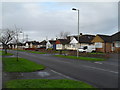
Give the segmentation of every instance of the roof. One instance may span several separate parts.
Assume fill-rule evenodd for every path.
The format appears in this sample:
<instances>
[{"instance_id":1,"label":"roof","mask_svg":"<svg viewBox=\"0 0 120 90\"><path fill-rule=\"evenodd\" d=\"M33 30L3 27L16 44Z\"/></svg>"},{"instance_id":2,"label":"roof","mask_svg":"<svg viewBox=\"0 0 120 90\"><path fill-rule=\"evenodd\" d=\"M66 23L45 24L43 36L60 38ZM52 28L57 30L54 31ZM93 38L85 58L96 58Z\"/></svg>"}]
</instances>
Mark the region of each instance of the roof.
<instances>
[{"instance_id":1,"label":"roof","mask_svg":"<svg viewBox=\"0 0 120 90\"><path fill-rule=\"evenodd\" d=\"M70 40L66 39L58 39L61 43L62 44L69 44Z\"/></svg>"},{"instance_id":2,"label":"roof","mask_svg":"<svg viewBox=\"0 0 120 90\"><path fill-rule=\"evenodd\" d=\"M96 35L82 35L80 36L79 37L79 43L86 43L91 44L93 42L91 42L95 36ZM73 36L77 39L75 40L78 40L78 37L77 36Z\"/></svg>"},{"instance_id":3,"label":"roof","mask_svg":"<svg viewBox=\"0 0 120 90\"><path fill-rule=\"evenodd\" d=\"M105 42L112 42L112 37L108 35L103 35L97 34L97 36L101 37L104 41Z\"/></svg>"},{"instance_id":4,"label":"roof","mask_svg":"<svg viewBox=\"0 0 120 90\"><path fill-rule=\"evenodd\" d=\"M13 45L24 46L26 44L24 43L19 42L17 43L10 43L7 45Z\"/></svg>"},{"instance_id":5,"label":"roof","mask_svg":"<svg viewBox=\"0 0 120 90\"><path fill-rule=\"evenodd\" d=\"M49 41L51 44L55 44L56 42L56 40L49 40Z\"/></svg>"},{"instance_id":6,"label":"roof","mask_svg":"<svg viewBox=\"0 0 120 90\"><path fill-rule=\"evenodd\" d=\"M26 43L28 43L30 45L31 42L33 45L39 45L40 43L36 41L27 41Z\"/></svg>"},{"instance_id":7,"label":"roof","mask_svg":"<svg viewBox=\"0 0 120 90\"><path fill-rule=\"evenodd\" d=\"M19 43L16 45L20 46L24 46L26 44L22 43Z\"/></svg>"},{"instance_id":8,"label":"roof","mask_svg":"<svg viewBox=\"0 0 120 90\"><path fill-rule=\"evenodd\" d=\"M120 41L120 31L112 35L112 41Z\"/></svg>"},{"instance_id":9,"label":"roof","mask_svg":"<svg viewBox=\"0 0 120 90\"><path fill-rule=\"evenodd\" d=\"M41 45L46 45L47 41L44 40L39 43Z\"/></svg>"}]
</instances>

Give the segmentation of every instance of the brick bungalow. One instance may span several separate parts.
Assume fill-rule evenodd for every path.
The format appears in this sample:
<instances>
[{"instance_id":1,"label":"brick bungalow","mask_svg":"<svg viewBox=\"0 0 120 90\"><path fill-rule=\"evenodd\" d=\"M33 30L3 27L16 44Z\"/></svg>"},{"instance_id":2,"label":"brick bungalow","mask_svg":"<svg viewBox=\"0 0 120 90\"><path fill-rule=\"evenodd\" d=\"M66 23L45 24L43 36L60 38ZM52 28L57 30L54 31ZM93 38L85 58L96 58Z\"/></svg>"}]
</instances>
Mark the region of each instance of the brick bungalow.
<instances>
[{"instance_id":1,"label":"brick bungalow","mask_svg":"<svg viewBox=\"0 0 120 90\"><path fill-rule=\"evenodd\" d=\"M120 31L112 35L112 51L115 52L120 52Z\"/></svg>"},{"instance_id":2,"label":"brick bungalow","mask_svg":"<svg viewBox=\"0 0 120 90\"><path fill-rule=\"evenodd\" d=\"M112 37L107 35L98 35L100 34L96 35L96 37L93 37L95 38L91 41L94 43L95 43L95 47L97 52L111 52L112 51L111 47L112 48L111 44L112 46Z\"/></svg>"}]
</instances>

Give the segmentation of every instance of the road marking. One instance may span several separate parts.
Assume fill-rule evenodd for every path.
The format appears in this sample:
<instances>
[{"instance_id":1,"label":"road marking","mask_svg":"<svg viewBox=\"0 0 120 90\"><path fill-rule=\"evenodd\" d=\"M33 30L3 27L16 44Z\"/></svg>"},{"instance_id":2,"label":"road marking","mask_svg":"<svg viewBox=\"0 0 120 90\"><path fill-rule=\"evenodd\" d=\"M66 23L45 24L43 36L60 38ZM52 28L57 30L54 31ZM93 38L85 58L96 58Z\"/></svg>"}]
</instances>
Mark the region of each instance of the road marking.
<instances>
[{"instance_id":1,"label":"road marking","mask_svg":"<svg viewBox=\"0 0 120 90\"><path fill-rule=\"evenodd\" d=\"M106 71L118 74L118 72L114 71L107 70L99 68L88 66L82 66L85 67L91 68L99 70Z\"/></svg>"},{"instance_id":2,"label":"road marking","mask_svg":"<svg viewBox=\"0 0 120 90\"><path fill-rule=\"evenodd\" d=\"M53 70L50 70L53 72L59 75L69 79L75 80L77 79L74 79L70 77L60 73ZM78 81L79 80L77 80L77 81Z\"/></svg>"},{"instance_id":3,"label":"road marking","mask_svg":"<svg viewBox=\"0 0 120 90\"><path fill-rule=\"evenodd\" d=\"M93 62L98 64L102 64L104 63L98 62Z\"/></svg>"}]
</instances>

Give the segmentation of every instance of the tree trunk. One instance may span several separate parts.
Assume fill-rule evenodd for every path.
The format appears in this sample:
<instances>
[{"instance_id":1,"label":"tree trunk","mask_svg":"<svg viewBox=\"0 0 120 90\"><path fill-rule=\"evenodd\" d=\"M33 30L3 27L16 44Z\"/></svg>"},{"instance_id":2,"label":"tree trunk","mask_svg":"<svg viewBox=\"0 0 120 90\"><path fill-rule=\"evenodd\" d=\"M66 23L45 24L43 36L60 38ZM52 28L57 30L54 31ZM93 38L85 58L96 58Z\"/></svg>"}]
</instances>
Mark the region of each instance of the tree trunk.
<instances>
[{"instance_id":1,"label":"tree trunk","mask_svg":"<svg viewBox=\"0 0 120 90\"><path fill-rule=\"evenodd\" d=\"M3 44L3 48L5 52L6 55L7 53L7 45L5 44Z\"/></svg>"},{"instance_id":2,"label":"tree trunk","mask_svg":"<svg viewBox=\"0 0 120 90\"><path fill-rule=\"evenodd\" d=\"M5 54L7 54L7 48L5 48Z\"/></svg>"}]
</instances>

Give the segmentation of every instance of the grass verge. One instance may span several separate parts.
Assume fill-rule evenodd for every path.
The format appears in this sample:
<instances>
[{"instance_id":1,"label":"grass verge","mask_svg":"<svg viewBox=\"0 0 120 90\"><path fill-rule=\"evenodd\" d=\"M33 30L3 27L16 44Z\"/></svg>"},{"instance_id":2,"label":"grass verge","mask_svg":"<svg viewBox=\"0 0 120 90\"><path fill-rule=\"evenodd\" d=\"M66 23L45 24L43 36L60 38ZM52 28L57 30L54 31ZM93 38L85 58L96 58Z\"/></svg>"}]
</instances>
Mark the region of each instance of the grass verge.
<instances>
[{"instance_id":1,"label":"grass verge","mask_svg":"<svg viewBox=\"0 0 120 90\"><path fill-rule=\"evenodd\" d=\"M94 52L96 53L92 52L87 54L101 54L99 55L103 54L102 55L106 53L98 52Z\"/></svg>"},{"instance_id":2,"label":"grass verge","mask_svg":"<svg viewBox=\"0 0 120 90\"><path fill-rule=\"evenodd\" d=\"M19 50L17 51L22 51L31 53L42 54L47 54L44 52L35 51L25 50Z\"/></svg>"},{"instance_id":3,"label":"grass verge","mask_svg":"<svg viewBox=\"0 0 120 90\"><path fill-rule=\"evenodd\" d=\"M10 53L8 53L7 54L3 51L0 51L0 55L7 56L14 55Z\"/></svg>"},{"instance_id":4,"label":"grass verge","mask_svg":"<svg viewBox=\"0 0 120 90\"><path fill-rule=\"evenodd\" d=\"M46 79L28 79L24 80L13 80L6 82L6 88L94 88L94 87L90 85L80 81L76 81L63 79L54 80Z\"/></svg>"},{"instance_id":5,"label":"grass verge","mask_svg":"<svg viewBox=\"0 0 120 90\"><path fill-rule=\"evenodd\" d=\"M95 61L104 61L106 59L102 58L98 58L86 57L82 57L70 56L58 55L53 55L55 56L64 58L77 59L82 60Z\"/></svg>"},{"instance_id":6,"label":"grass verge","mask_svg":"<svg viewBox=\"0 0 120 90\"><path fill-rule=\"evenodd\" d=\"M43 70L45 67L42 65L40 65L36 63L22 58L18 58L19 60L20 61L16 61L16 58L12 58L14 57L10 58L3 58L3 70L6 72L31 72L39 70Z\"/></svg>"}]
</instances>

